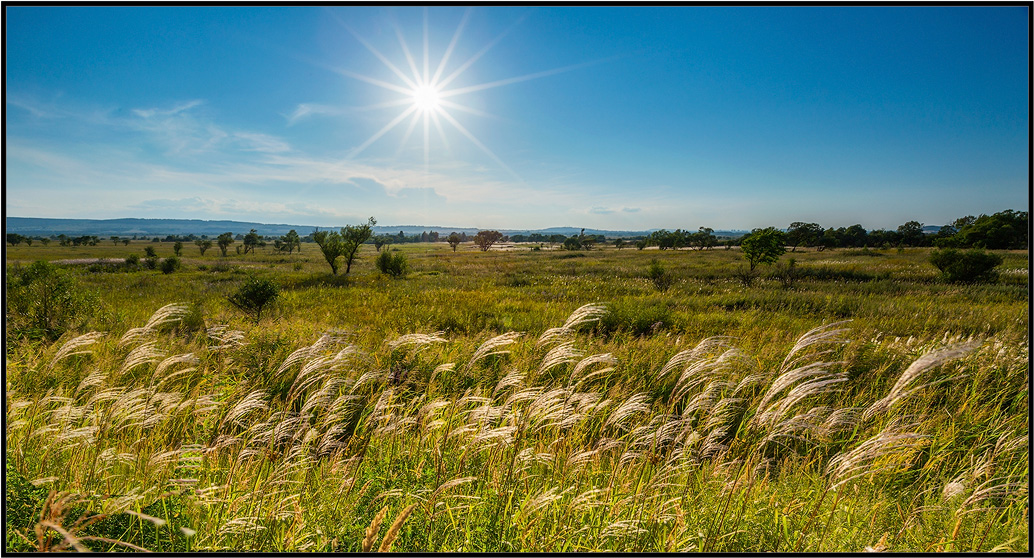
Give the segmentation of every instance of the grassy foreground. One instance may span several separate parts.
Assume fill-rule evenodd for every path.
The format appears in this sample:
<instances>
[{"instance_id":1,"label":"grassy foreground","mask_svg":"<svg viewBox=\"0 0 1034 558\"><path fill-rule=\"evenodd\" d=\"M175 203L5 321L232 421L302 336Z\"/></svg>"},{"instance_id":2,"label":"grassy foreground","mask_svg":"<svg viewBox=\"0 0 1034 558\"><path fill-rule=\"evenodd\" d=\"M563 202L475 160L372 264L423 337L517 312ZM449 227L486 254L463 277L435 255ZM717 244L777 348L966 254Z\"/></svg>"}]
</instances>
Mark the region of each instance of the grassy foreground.
<instances>
[{"instance_id":1,"label":"grassy foreground","mask_svg":"<svg viewBox=\"0 0 1034 558\"><path fill-rule=\"evenodd\" d=\"M70 263L69 272L98 297L98 309L88 326L55 342L9 341L6 355L7 549L314 551L559 551L856 552L868 547L898 551L1028 551L1029 351L1027 253L1005 253L1004 271L996 284L962 286L940 283L925 250L796 252L799 275L790 285L768 276L745 289L733 275L742 261L738 251L478 251L419 243L402 247L413 270L402 280L383 277L372 268L373 249L365 246L350 278L334 277L312 244L302 254L229 256L185 248L184 269L171 274ZM257 325L238 313L224 299L249 274L275 279L283 290L279 303ZM146 244L124 246L8 248L8 269L39 259L123 258ZM673 283L662 291L647 276L652 258L661 264Z\"/></svg>"}]
</instances>

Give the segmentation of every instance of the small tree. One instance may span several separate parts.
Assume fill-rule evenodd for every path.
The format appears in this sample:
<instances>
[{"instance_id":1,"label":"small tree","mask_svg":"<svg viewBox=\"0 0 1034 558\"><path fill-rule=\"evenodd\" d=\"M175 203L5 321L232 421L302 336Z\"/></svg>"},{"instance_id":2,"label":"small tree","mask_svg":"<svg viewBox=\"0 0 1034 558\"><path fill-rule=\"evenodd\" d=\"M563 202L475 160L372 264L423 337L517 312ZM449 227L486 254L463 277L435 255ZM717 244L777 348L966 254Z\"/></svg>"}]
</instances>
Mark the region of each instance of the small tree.
<instances>
[{"instance_id":1,"label":"small tree","mask_svg":"<svg viewBox=\"0 0 1034 558\"><path fill-rule=\"evenodd\" d=\"M292 229L285 235L280 239L286 246L289 253L292 253L296 247L300 253L300 238L297 232Z\"/></svg>"},{"instance_id":2,"label":"small tree","mask_svg":"<svg viewBox=\"0 0 1034 558\"><path fill-rule=\"evenodd\" d=\"M619 250L625 246L625 243L623 239L619 238L615 240L614 245L615 243L615 248Z\"/></svg>"},{"instance_id":3,"label":"small tree","mask_svg":"<svg viewBox=\"0 0 1034 558\"><path fill-rule=\"evenodd\" d=\"M341 256L344 251L344 247L339 233L330 231L317 231L313 232L313 239L319 247L326 260L332 269L332 274L336 275L338 269L337 258Z\"/></svg>"},{"instance_id":4,"label":"small tree","mask_svg":"<svg viewBox=\"0 0 1034 558\"><path fill-rule=\"evenodd\" d=\"M772 227L762 229L755 229L741 241L741 249L749 264L752 273L758 264L773 264L785 251L785 237L784 233Z\"/></svg>"},{"instance_id":5,"label":"small tree","mask_svg":"<svg viewBox=\"0 0 1034 558\"><path fill-rule=\"evenodd\" d=\"M824 231L820 225L816 223L792 222L785 235L786 241L791 247L791 251L795 251L798 245L810 246L818 242L823 235Z\"/></svg>"},{"instance_id":6,"label":"small tree","mask_svg":"<svg viewBox=\"0 0 1034 558\"><path fill-rule=\"evenodd\" d=\"M144 249L146 257L151 258L156 258L157 256L155 248L152 246L145 246Z\"/></svg>"},{"instance_id":7,"label":"small tree","mask_svg":"<svg viewBox=\"0 0 1034 558\"><path fill-rule=\"evenodd\" d=\"M121 243L122 241L123 246L128 246L129 242L130 244L130 239L122 239Z\"/></svg>"},{"instance_id":8,"label":"small tree","mask_svg":"<svg viewBox=\"0 0 1034 558\"><path fill-rule=\"evenodd\" d=\"M117 246L120 241L120 237L118 236L110 236L110 238L108 239L112 240L113 244L113 245Z\"/></svg>"},{"instance_id":9,"label":"small tree","mask_svg":"<svg viewBox=\"0 0 1034 558\"><path fill-rule=\"evenodd\" d=\"M181 267L180 260L175 256L173 257L166 258L160 263L159 268L163 274L170 274L172 273Z\"/></svg>"},{"instance_id":10,"label":"small tree","mask_svg":"<svg viewBox=\"0 0 1034 558\"><path fill-rule=\"evenodd\" d=\"M46 237L44 237L40 239L40 241L44 247L45 246L49 245L50 241L50 239Z\"/></svg>"},{"instance_id":11,"label":"small tree","mask_svg":"<svg viewBox=\"0 0 1034 558\"><path fill-rule=\"evenodd\" d=\"M243 238L244 254L252 252L262 243L261 238L257 233L256 229L251 229L249 233Z\"/></svg>"},{"instance_id":12,"label":"small tree","mask_svg":"<svg viewBox=\"0 0 1034 558\"><path fill-rule=\"evenodd\" d=\"M376 261L376 265L382 273L395 277L402 277L408 270L408 263L402 252L391 252L388 250L383 250L380 254Z\"/></svg>"},{"instance_id":13,"label":"small tree","mask_svg":"<svg viewBox=\"0 0 1034 558\"><path fill-rule=\"evenodd\" d=\"M346 275L350 272L350 268L356 256L359 247L370 239L372 235L372 228L376 223L376 219L371 216L366 224L352 226L348 225L341 229L341 236L343 248L342 256L344 257L346 268Z\"/></svg>"},{"instance_id":14,"label":"small tree","mask_svg":"<svg viewBox=\"0 0 1034 558\"><path fill-rule=\"evenodd\" d=\"M179 241L176 241L173 247L174 254L177 258L181 255L181 251L183 247L183 242Z\"/></svg>"},{"instance_id":15,"label":"small tree","mask_svg":"<svg viewBox=\"0 0 1034 558\"><path fill-rule=\"evenodd\" d=\"M447 237L447 241L452 248L454 252L456 251L458 246L461 242L461 236L455 232L453 232Z\"/></svg>"},{"instance_id":16,"label":"small tree","mask_svg":"<svg viewBox=\"0 0 1034 558\"><path fill-rule=\"evenodd\" d=\"M380 253L381 249L391 244L391 237L387 235L378 235L373 238L375 249Z\"/></svg>"},{"instance_id":17,"label":"small tree","mask_svg":"<svg viewBox=\"0 0 1034 558\"><path fill-rule=\"evenodd\" d=\"M279 295L279 287L272 281L251 276L233 293L227 296L227 300L236 307L247 314L254 316L255 323L259 322L262 310L277 299Z\"/></svg>"},{"instance_id":18,"label":"small tree","mask_svg":"<svg viewBox=\"0 0 1034 558\"><path fill-rule=\"evenodd\" d=\"M199 248L201 256L204 256L205 251L212 246L212 240L196 240L195 245Z\"/></svg>"},{"instance_id":19,"label":"small tree","mask_svg":"<svg viewBox=\"0 0 1034 558\"><path fill-rule=\"evenodd\" d=\"M653 259L648 270L648 276L658 290L665 291L671 286L675 278L667 272L656 259Z\"/></svg>"},{"instance_id":20,"label":"small tree","mask_svg":"<svg viewBox=\"0 0 1034 558\"><path fill-rule=\"evenodd\" d=\"M221 251L222 256L226 256L228 247L235 242L234 236L230 231L225 233L221 234L217 237L217 244Z\"/></svg>"},{"instance_id":21,"label":"small tree","mask_svg":"<svg viewBox=\"0 0 1034 558\"><path fill-rule=\"evenodd\" d=\"M484 230L477 233L474 238L474 242L482 251L486 251L494 244L502 240L503 236L500 232L493 230Z\"/></svg>"}]
</instances>

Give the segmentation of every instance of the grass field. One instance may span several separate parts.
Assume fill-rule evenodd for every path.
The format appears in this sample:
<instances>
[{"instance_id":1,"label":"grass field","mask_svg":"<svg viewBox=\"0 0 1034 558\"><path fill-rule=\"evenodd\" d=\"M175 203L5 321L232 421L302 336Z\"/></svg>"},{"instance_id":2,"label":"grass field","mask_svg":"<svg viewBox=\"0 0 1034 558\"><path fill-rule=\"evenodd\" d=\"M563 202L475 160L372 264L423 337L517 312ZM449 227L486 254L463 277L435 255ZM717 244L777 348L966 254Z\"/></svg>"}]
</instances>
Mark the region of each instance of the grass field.
<instances>
[{"instance_id":1,"label":"grass field","mask_svg":"<svg viewBox=\"0 0 1034 558\"><path fill-rule=\"evenodd\" d=\"M748 289L735 278L743 259L738 250L533 250L531 245L486 252L441 244L402 244L411 272L397 280L376 271L373 246L364 246L349 276L332 276L316 245L304 243L301 254L229 256L184 246L182 269L170 274L103 264L61 264L96 301L90 320L54 342L8 338L6 402L8 549L36 549L80 545L95 549L286 551L558 551L857 552L869 547L899 551L1028 551L1029 290L1027 252L1008 252L995 283L966 285L942 283L926 249L795 251L796 277L779 279L770 268ZM8 246L8 278L33 261L122 258L154 245L161 257L173 255L171 245L135 242L127 246ZM278 283L281 297L257 324L225 299L250 274ZM655 259L671 281L660 289L647 273Z\"/></svg>"}]
</instances>

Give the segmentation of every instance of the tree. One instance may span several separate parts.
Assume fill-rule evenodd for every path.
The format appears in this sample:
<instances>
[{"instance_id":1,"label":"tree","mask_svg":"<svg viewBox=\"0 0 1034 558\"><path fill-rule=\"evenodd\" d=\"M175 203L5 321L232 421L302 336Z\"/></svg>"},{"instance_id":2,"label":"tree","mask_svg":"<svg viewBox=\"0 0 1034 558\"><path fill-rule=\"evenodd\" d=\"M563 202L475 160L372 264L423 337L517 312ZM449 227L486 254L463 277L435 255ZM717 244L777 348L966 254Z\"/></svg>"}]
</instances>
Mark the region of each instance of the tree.
<instances>
[{"instance_id":1,"label":"tree","mask_svg":"<svg viewBox=\"0 0 1034 558\"><path fill-rule=\"evenodd\" d=\"M570 250L572 251L581 250L583 247L580 237L572 235L563 242L562 247L565 250Z\"/></svg>"},{"instance_id":2,"label":"tree","mask_svg":"<svg viewBox=\"0 0 1034 558\"><path fill-rule=\"evenodd\" d=\"M755 229L741 241L741 250L749 264L752 273L758 264L773 264L785 251L785 236L783 232L771 227L763 229Z\"/></svg>"},{"instance_id":3,"label":"tree","mask_svg":"<svg viewBox=\"0 0 1034 558\"><path fill-rule=\"evenodd\" d=\"M923 224L916 221L909 221L897 228L897 233L900 237L902 243L909 246L921 246L924 242Z\"/></svg>"},{"instance_id":4,"label":"tree","mask_svg":"<svg viewBox=\"0 0 1034 558\"><path fill-rule=\"evenodd\" d=\"M287 249L290 254L296 247L300 253L300 247L301 241L299 236L297 232L293 229L281 238L281 241L285 244Z\"/></svg>"},{"instance_id":5,"label":"tree","mask_svg":"<svg viewBox=\"0 0 1034 558\"><path fill-rule=\"evenodd\" d=\"M221 233L217 238L217 244L221 251L222 256L226 257L227 248L235 242L232 232Z\"/></svg>"},{"instance_id":6,"label":"tree","mask_svg":"<svg viewBox=\"0 0 1034 558\"><path fill-rule=\"evenodd\" d=\"M19 244L26 238L19 234L13 233L7 233L6 236L6 241L11 244L15 246Z\"/></svg>"},{"instance_id":7,"label":"tree","mask_svg":"<svg viewBox=\"0 0 1034 558\"><path fill-rule=\"evenodd\" d=\"M203 256L206 250L212 246L212 240L196 240L194 245L198 246L201 255Z\"/></svg>"},{"instance_id":8,"label":"tree","mask_svg":"<svg viewBox=\"0 0 1034 558\"><path fill-rule=\"evenodd\" d=\"M117 246L120 241L120 237L118 236L110 236L109 238L113 243L113 245Z\"/></svg>"},{"instance_id":9,"label":"tree","mask_svg":"<svg viewBox=\"0 0 1034 558\"><path fill-rule=\"evenodd\" d=\"M181 251L183 247L183 243L180 241L176 241L173 247L173 249L175 256L179 257L181 255Z\"/></svg>"},{"instance_id":10,"label":"tree","mask_svg":"<svg viewBox=\"0 0 1034 558\"><path fill-rule=\"evenodd\" d=\"M482 251L486 251L494 244L502 240L503 236L500 232L493 230L482 230L477 233L474 238L474 242Z\"/></svg>"},{"instance_id":11,"label":"tree","mask_svg":"<svg viewBox=\"0 0 1034 558\"><path fill-rule=\"evenodd\" d=\"M991 281L996 278L995 268L1003 263L1003 258L997 254L987 253L976 249L965 252L960 252L954 249L946 249L933 252L930 256L929 261L942 272L942 277L948 282L966 282Z\"/></svg>"},{"instance_id":12,"label":"tree","mask_svg":"<svg viewBox=\"0 0 1034 558\"><path fill-rule=\"evenodd\" d=\"M341 229L341 233L343 248L342 254L345 259L346 270L345 273L348 274L357 252L360 246L371 238L372 234L372 228L376 223L376 219L371 216L366 224L352 226L348 225Z\"/></svg>"},{"instance_id":13,"label":"tree","mask_svg":"<svg viewBox=\"0 0 1034 558\"><path fill-rule=\"evenodd\" d=\"M786 233L786 241L791 247L791 251L794 251L798 245L811 246L817 243L822 236L824 231L820 225L816 223L793 222L789 227Z\"/></svg>"},{"instance_id":14,"label":"tree","mask_svg":"<svg viewBox=\"0 0 1034 558\"><path fill-rule=\"evenodd\" d=\"M246 254L250 251L252 251L261 244L261 238L257 233L256 229L251 229L249 233L245 236L243 240L244 250L244 254Z\"/></svg>"},{"instance_id":15,"label":"tree","mask_svg":"<svg viewBox=\"0 0 1034 558\"><path fill-rule=\"evenodd\" d=\"M698 232L694 233L688 235L691 244L698 246L699 250L709 249L717 244L717 239L713 233L713 229L708 227L699 227Z\"/></svg>"},{"instance_id":16,"label":"tree","mask_svg":"<svg viewBox=\"0 0 1034 558\"><path fill-rule=\"evenodd\" d=\"M122 239L123 246L128 246L129 242L130 244L130 239Z\"/></svg>"},{"instance_id":17,"label":"tree","mask_svg":"<svg viewBox=\"0 0 1034 558\"><path fill-rule=\"evenodd\" d=\"M40 239L40 242L45 246L49 245L50 241L50 239L46 237L44 237Z\"/></svg>"},{"instance_id":18,"label":"tree","mask_svg":"<svg viewBox=\"0 0 1034 558\"><path fill-rule=\"evenodd\" d=\"M453 232L447 237L447 241L452 248L455 253L458 246L461 242L461 236L455 232Z\"/></svg>"},{"instance_id":19,"label":"tree","mask_svg":"<svg viewBox=\"0 0 1034 558\"><path fill-rule=\"evenodd\" d=\"M279 287L272 281L265 279L261 279L251 276L232 294L227 296L228 301L243 312L254 315L255 323L259 322L262 310L279 296Z\"/></svg>"},{"instance_id":20,"label":"tree","mask_svg":"<svg viewBox=\"0 0 1034 558\"><path fill-rule=\"evenodd\" d=\"M317 231L311 235L319 247L326 260L332 269L332 274L336 275L338 269L337 258L343 254L344 249L341 237L339 233L330 231Z\"/></svg>"},{"instance_id":21,"label":"tree","mask_svg":"<svg viewBox=\"0 0 1034 558\"><path fill-rule=\"evenodd\" d=\"M625 243L623 239L619 238L614 241L615 248L619 250L624 247Z\"/></svg>"},{"instance_id":22,"label":"tree","mask_svg":"<svg viewBox=\"0 0 1034 558\"><path fill-rule=\"evenodd\" d=\"M151 258L155 258L157 257L156 250L151 246L145 246L144 249L146 257Z\"/></svg>"},{"instance_id":23,"label":"tree","mask_svg":"<svg viewBox=\"0 0 1034 558\"><path fill-rule=\"evenodd\" d=\"M376 251L380 252L382 248L391 245L392 237L388 235L378 235L373 238Z\"/></svg>"}]
</instances>

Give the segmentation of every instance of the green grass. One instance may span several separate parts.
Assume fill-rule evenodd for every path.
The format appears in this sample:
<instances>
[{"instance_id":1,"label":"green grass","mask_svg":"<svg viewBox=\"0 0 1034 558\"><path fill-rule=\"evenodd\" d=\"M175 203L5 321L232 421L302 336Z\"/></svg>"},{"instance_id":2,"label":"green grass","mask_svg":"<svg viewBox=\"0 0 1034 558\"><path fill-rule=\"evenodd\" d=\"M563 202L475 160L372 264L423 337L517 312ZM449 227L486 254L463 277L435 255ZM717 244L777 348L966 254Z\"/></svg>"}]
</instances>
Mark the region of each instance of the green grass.
<instances>
[{"instance_id":1,"label":"green grass","mask_svg":"<svg viewBox=\"0 0 1034 558\"><path fill-rule=\"evenodd\" d=\"M181 269L172 273L86 265L62 266L99 301L90 323L52 343L7 336L8 503L23 511L8 528L29 538L7 546L38 544L33 529L42 514L71 534L47 540L84 539L91 549L113 549L89 537L119 540L153 550L361 551L365 532L381 508L389 508L373 542L376 548L404 507L416 504L391 545L395 551L857 552L883 539L892 551L1027 551L1028 344L1026 252L1003 252L1005 272L995 284L955 285L942 283L925 250L794 252L800 278L790 288L766 273L747 289L733 275L743 259L736 250L479 251L440 244L399 245L411 268L406 277L390 278L375 270L373 248L364 245L349 277L333 276L314 244L299 254L222 255L185 246ZM796 342L812 329L844 320L836 342L814 342L798 353L798 365L826 361L827 389L796 379L783 391L771 391L778 378L791 379L796 365L784 364ZM37 259L123 258L151 242L125 246L8 248L8 273ZM277 282L281 296L257 325L225 300L250 274ZM971 340L981 345L922 373L906 388L920 388L878 410L907 367L928 352ZM608 311L549 342L538 337L590 302L606 304ZM119 342L168 303L185 303L184 315ZM511 330L523 333L499 353L471 361L480 345ZM80 495L75 513L45 505L48 490ZM92 330L104 336L55 362L62 345ZM668 360L717 335L725 344L703 347L662 376ZM647 274L654 258L673 279L670 289L658 290ZM407 334L437 332L441 340L425 338L395 347L391 342ZM68 531L83 514L108 514L86 529ZM122 511L142 513L167 521L161 528ZM171 244L158 243L158 256L172 256Z\"/></svg>"}]
</instances>

